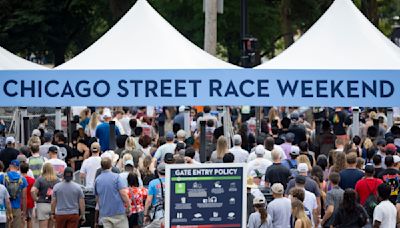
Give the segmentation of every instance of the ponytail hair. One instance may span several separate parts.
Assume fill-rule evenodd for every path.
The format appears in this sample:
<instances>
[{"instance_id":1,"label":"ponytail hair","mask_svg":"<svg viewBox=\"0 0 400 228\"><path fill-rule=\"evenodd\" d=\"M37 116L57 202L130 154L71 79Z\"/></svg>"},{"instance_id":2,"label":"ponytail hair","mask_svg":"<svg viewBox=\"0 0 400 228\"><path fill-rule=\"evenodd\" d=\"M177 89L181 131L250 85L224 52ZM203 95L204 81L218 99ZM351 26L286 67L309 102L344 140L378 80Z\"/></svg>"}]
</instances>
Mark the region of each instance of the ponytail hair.
<instances>
[{"instance_id":1,"label":"ponytail hair","mask_svg":"<svg viewBox=\"0 0 400 228\"><path fill-rule=\"evenodd\" d=\"M267 219L267 212L265 206L265 204L263 203L261 204L255 204L254 206L258 211L260 214L261 220L261 224L264 224Z\"/></svg>"}]
</instances>

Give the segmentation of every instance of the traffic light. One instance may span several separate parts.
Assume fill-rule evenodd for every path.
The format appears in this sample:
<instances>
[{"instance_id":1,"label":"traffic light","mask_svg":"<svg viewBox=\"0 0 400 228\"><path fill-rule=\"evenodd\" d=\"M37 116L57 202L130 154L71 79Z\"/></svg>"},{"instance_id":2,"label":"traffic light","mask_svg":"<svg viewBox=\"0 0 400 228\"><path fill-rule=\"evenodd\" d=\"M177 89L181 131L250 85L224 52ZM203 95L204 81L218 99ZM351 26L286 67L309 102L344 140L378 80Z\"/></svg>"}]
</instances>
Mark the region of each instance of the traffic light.
<instances>
[{"instance_id":1,"label":"traffic light","mask_svg":"<svg viewBox=\"0 0 400 228\"><path fill-rule=\"evenodd\" d=\"M255 66L260 64L261 62L259 50L259 46L258 39L253 37L246 37L242 39L242 51L241 62L241 66L247 68L251 68Z\"/></svg>"}]
</instances>

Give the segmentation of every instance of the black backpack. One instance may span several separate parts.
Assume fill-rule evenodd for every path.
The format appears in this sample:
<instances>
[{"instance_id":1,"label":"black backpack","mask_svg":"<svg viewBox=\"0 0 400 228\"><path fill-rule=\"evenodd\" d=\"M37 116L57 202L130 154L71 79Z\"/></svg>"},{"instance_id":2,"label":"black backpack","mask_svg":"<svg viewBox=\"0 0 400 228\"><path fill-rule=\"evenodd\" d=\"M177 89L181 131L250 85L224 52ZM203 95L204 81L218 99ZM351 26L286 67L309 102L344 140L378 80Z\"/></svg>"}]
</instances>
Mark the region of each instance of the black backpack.
<instances>
[{"instance_id":1,"label":"black backpack","mask_svg":"<svg viewBox=\"0 0 400 228\"><path fill-rule=\"evenodd\" d=\"M368 184L366 184L367 188L370 192L370 193L365 202L364 205L363 205L367 213L370 218L373 218L373 213L375 208L378 204L378 200L376 194L372 193L372 192ZM376 185L376 180L375 182L375 187Z\"/></svg>"}]
</instances>

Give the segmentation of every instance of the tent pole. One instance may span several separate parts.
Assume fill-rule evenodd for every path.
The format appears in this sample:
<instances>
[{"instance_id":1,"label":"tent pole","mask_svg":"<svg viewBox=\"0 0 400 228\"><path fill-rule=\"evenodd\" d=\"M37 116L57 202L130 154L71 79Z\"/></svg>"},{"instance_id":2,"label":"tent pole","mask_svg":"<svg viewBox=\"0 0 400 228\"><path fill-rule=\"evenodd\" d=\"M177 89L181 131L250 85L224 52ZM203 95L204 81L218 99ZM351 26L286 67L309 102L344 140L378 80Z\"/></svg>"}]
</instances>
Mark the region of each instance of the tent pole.
<instances>
[{"instance_id":1,"label":"tent pole","mask_svg":"<svg viewBox=\"0 0 400 228\"><path fill-rule=\"evenodd\" d=\"M24 140L23 142L25 146L26 144L27 146L28 142L30 135L30 128L29 117L25 116L24 118L23 116L23 135Z\"/></svg>"},{"instance_id":2,"label":"tent pole","mask_svg":"<svg viewBox=\"0 0 400 228\"><path fill-rule=\"evenodd\" d=\"M55 114L55 130L60 130L60 131L62 130L61 123L61 115L62 117L61 111L61 107L56 107Z\"/></svg>"},{"instance_id":3,"label":"tent pole","mask_svg":"<svg viewBox=\"0 0 400 228\"><path fill-rule=\"evenodd\" d=\"M186 106L185 108L184 115L184 130L186 133L186 138L190 137L191 136L190 123L190 107Z\"/></svg>"},{"instance_id":4,"label":"tent pole","mask_svg":"<svg viewBox=\"0 0 400 228\"><path fill-rule=\"evenodd\" d=\"M206 138L205 129L206 121L202 121L204 120L200 121L200 152L200 159L201 163L207 162L206 161L206 141L205 143Z\"/></svg>"},{"instance_id":5,"label":"tent pole","mask_svg":"<svg viewBox=\"0 0 400 228\"><path fill-rule=\"evenodd\" d=\"M225 106L223 106L223 124L224 136L227 140L228 142L228 148L231 148L230 137L229 125L229 121L231 121L228 110L229 109Z\"/></svg>"},{"instance_id":6,"label":"tent pole","mask_svg":"<svg viewBox=\"0 0 400 228\"><path fill-rule=\"evenodd\" d=\"M25 144L25 128L24 124L25 126L24 118L27 117L27 107L20 107L21 114L20 117L20 127L19 125L20 133L20 142L21 144Z\"/></svg>"},{"instance_id":7,"label":"tent pole","mask_svg":"<svg viewBox=\"0 0 400 228\"><path fill-rule=\"evenodd\" d=\"M115 129L116 129L115 121L109 121L109 127L110 125L109 130L110 131L109 138L109 147L111 150L115 150L116 148L116 136L115 131L116 133Z\"/></svg>"},{"instance_id":8,"label":"tent pole","mask_svg":"<svg viewBox=\"0 0 400 228\"><path fill-rule=\"evenodd\" d=\"M256 124L256 128L255 137L256 138L259 136L261 131L260 132L261 126L260 127L261 112L260 114L261 109L260 106L256 106L255 109Z\"/></svg>"},{"instance_id":9,"label":"tent pole","mask_svg":"<svg viewBox=\"0 0 400 228\"><path fill-rule=\"evenodd\" d=\"M387 108L387 125L389 130L393 125L394 121L393 120L393 108Z\"/></svg>"},{"instance_id":10,"label":"tent pole","mask_svg":"<svg viewBox=\"0 0 400 228\"><path fill-rule=\"evenodd\" d=\"M14 112L13 118L14 124L14 130L16 138L16 141L18 144L22 143L21 138L20 131L21 133L21 115L20 110L21 109L17 108L16 109ZM9 132L10 134L11 129L10 127Z\"/></svg>"},{"instance_id":11,"label":"tent pole","mask_svg":"<svg viewBox=\"0 0 400 228\"><path fill-rule=\"evenodd\" d=\"M352 108L353 112L353 117L352 130L353 134L352 137L355 137L353 136L358 135L359 137L359 131L360 133L359 128L360 128L359 119L360 110L359 107L354 107Z\"/></svg>"}]
</instances>

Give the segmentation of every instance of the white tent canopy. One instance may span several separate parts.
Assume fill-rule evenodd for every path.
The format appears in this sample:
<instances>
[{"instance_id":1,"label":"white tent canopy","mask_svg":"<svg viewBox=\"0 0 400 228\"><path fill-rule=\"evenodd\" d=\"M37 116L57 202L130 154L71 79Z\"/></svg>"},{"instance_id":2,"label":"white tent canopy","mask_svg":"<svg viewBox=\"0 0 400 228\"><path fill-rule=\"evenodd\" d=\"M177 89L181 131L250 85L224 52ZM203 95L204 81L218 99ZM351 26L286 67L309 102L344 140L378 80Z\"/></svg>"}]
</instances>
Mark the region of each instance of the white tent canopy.
<instances>
[{"instance_id":1,"label":"white tent canopy","mask_svg":"<svg viewBox=\"0 0 400 228\"><path fill-rule=\"evenodd\" d=\"M189 41L174 28L160 15L154 10L146 0L138 0L136 4L103 36L87 49L69 61L56 68L61 69L193 69L238 68L238 67L223 61L207 53Z\"/></svg>"},{"instance_id":2,"label":"white tent canopy","mask_svg":"<svg viewBox=\"0 0 400 228\"><path fill-rule=\"evenodd\" d=\"M257 67L260 69L400 69L400 49L382 34L358 9L351 0L335 0L334 2L321 18L297 41L281 54L269 61Z\"/></svg>"},{"instance_id":3,"label":"white tent canopy","mask_svg":"<svg viewBox=\"0 0 400 228\"><path fill-rule=\"evenodd\" d=\"M42 69L46 69L46 68L40 65L31 62L20 57L15 55L12 53L1 47L0 48L0 70L31 70Z\"/></svg>"}]
</instances>

